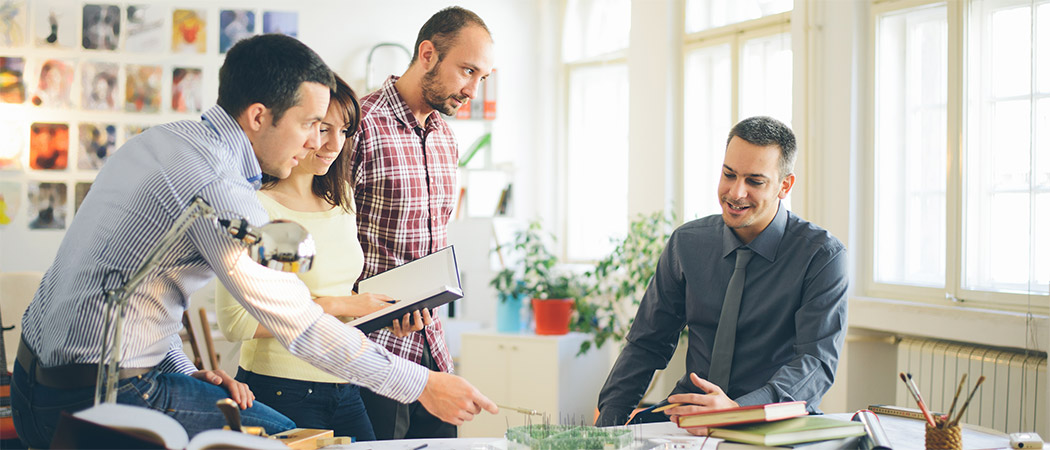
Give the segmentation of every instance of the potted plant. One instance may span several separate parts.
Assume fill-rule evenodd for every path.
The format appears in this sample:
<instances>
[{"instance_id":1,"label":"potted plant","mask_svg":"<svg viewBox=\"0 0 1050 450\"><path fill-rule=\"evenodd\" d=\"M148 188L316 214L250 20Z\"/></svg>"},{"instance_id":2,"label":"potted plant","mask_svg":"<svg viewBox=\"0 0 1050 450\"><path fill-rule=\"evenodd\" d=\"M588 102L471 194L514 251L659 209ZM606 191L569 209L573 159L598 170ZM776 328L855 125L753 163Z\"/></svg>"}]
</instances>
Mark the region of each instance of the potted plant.
<instances>
[{"instance_id":1,"label":"potted plant","mask_svg":"<svg viewBox=\"0 0 1050 450\"><path fill-rule=\"evenodd\" d=\"M555 272L557 258L548 248L547 244L555 239L548 233L543 232L541 224L534 220L526 229L516 233L513 243L514 254L520 255L515 264L509 265L499 272L490 283L500 294L501 303L509 302L526 297L530 298L536 324L536 333L552 335L564 334L568 332L573 307L579 288L573 277Z\"/></svg>"},{"instance_id":2,"label":"potted plant","mask_svg":"<svg viewBox=\"0 0 1050 450\"><path fill-rule=\"evenodd\" d=\"M629 226L629 231L623 239L619 239L610 255L598 262L593 270L587 273L591 288L588 295L576 304L577 316L573 324L574 330L588 333L591 337L580 345L579 355L594 347L600 348L606 341L622 342L630 328L646 289L655 272L660 256L673 230L673 216L661 211L647 215L640 215Z\"/></svg>"}]
</instances>

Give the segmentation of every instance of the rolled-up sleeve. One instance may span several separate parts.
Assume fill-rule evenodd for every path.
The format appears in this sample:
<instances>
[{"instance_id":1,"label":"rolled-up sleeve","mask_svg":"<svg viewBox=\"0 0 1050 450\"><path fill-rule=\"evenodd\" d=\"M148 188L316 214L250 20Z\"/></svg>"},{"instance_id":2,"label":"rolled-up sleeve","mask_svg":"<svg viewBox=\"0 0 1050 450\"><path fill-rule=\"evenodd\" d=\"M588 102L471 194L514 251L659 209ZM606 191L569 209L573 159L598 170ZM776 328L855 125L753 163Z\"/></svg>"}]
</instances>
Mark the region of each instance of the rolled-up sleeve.
<instances>
[{"instance_id":1,"label":"rolled-up sleeve","mask_svg":"<svg viewBox=\"0 0 1050 450\"><path fill-rule=\"evenodd\" d=\"M295 275L278 272L255 263L237 242L216 232L214 223L198 220L190 229L191 239L235 302L260 324L272 333L276 339L294 355L331 374L403 403L415 401L422 393L429 375L427 369L398 357L371 342L359 331L324 313L321 307L312 301L308 289ZM257 205L248 220L256 225L266 220L266 214L259 205L254 192L229 186L219 182L205 189L201 194L218 211L235 211L244 209L243 205ZM229 325L230 337L243 336L251 326L246 318L231 313ZM217 309L227 309L228 304ZM228 310L219 315L233 312Z\"/></svg>"}]
</instances>

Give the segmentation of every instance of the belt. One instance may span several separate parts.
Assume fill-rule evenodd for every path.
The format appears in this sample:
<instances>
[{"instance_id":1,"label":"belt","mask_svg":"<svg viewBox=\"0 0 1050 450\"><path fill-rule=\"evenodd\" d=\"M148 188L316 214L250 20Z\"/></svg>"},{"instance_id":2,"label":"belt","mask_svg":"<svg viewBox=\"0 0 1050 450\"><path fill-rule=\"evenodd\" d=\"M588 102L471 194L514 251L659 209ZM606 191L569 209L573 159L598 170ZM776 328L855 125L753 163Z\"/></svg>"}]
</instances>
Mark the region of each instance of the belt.
<instances>
[{"instance_id":1,"label":"belt","mask_svg":"<svg viewBox=\"0 0 1050 450\"><path fill-rule=\"evenodd\" d=\"M34 375L36 382L51 388L66 389L92 387L96 385L98 364L69 364L52 367L43 367L34 351L26 345L23 337L19 342L16 359L30 377ZM128 378L143 375L153 368L130 368L118 370L118 379ZM35 374L27 373L35 368Z\"/></svg>"}]
</instances>

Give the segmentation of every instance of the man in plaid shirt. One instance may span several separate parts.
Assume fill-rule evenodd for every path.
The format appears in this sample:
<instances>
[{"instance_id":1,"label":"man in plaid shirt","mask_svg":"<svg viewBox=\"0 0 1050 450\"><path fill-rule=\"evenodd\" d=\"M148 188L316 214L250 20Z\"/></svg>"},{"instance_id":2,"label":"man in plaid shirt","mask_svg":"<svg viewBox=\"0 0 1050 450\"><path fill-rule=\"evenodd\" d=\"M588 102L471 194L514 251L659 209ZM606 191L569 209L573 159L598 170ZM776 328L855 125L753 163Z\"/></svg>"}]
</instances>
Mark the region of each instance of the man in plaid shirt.
<instances>
[{"instance_id":1,"label":"man in plaid shirt","mask_svg":"<svg viewBox=\"0 0 1050 450\"><path fill-rule=\"evenodd\" d=\"M359 237L365 256L361 280L448 246L447 227L454 206L458 149L453 132L440 114L453 115L464 102L474 98L480 84L492 71L492 37L482 19L472 12L457 6L440 10L427 21L419 32L410 66L401 77L391 76L380 89L362 98L362 120L350 157L352 166L350 175L355 197ZM457 437L457 428L434 417L417 402L405 405L362 389L361 393L378 439L429 438ZM452 373L453 363L446 344L441 320L424 313L422 331L400 339L384 328L368 336L395 354L435 370Z\"/></svg>"}]
</instances>

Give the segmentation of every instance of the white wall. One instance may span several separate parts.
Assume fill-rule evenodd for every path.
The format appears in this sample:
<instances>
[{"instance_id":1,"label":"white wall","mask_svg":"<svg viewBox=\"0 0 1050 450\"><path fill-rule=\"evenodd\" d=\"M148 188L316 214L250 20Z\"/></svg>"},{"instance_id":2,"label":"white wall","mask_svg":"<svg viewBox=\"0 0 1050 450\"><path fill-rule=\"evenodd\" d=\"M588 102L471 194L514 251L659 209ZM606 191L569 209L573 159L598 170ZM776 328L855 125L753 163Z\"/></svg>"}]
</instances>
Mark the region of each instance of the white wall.
<instances>
[{"instance_id":1,"label":"white wall","mask_svg":"<svg viewBox=\"0 0 1050 450\"><path fill-rule=\"evenodd\" d=\"M234 0L221 3L223 8L257 8L279 10L299 10L300 39L317 51L334 70L345 78L363 95L366 57L371 47L379 42L397 42L411 48L420 27L433 13L446 6L459 5L474 11L484 19L492 32L495 42L496 66L499 70L499 91L498 120L492 123L494 162L512 162L519 187L514 193L516 214L526 217L535 214L534 197L527 185L532 185L535 149L549 146L549 133L538 132L549 126L543 109L553 96L548 83L545 87L540 71L542 55L535 44L545 38L539 34L539 15L546 6L544 1L499 1L468 0L457 2L425 0L356 0L352 2L337 0L315 0L296 7L285 1L261 0L252 2ZM45 270L51 265L65 232L61 231L27 230L24 198L22 212L16 221L0 229L0 271ZM18 173L0 172L0 181L90 181L91 174L64 172L56 173ZM145 3L207 9L214 22L209 29L209 55L217 48L217 8L214 3L197 0L178 2L152 0ZM217 78L206 81L205 104L210 106L216 97ZM98 59L132 62L135 55L96 53ZM62 112L59 120L98 120L98 114L89 115L95 119L83 119L85 112ZM200 65L213 66L212 72L216 77L221 58L216 56L208 59ZM50 119L27 105L24 110L34 116L28 120L46 120ZM159 123L177 118L154 114L144 120ZM67 222L72 219L72 186L70 186ZM474 136L461 137L461 145L469 144ZM24 52L29 58L40 52L30 48ZM70 153L76 152L76 142L71 142Z\"/></svg>"}]
</instances>

